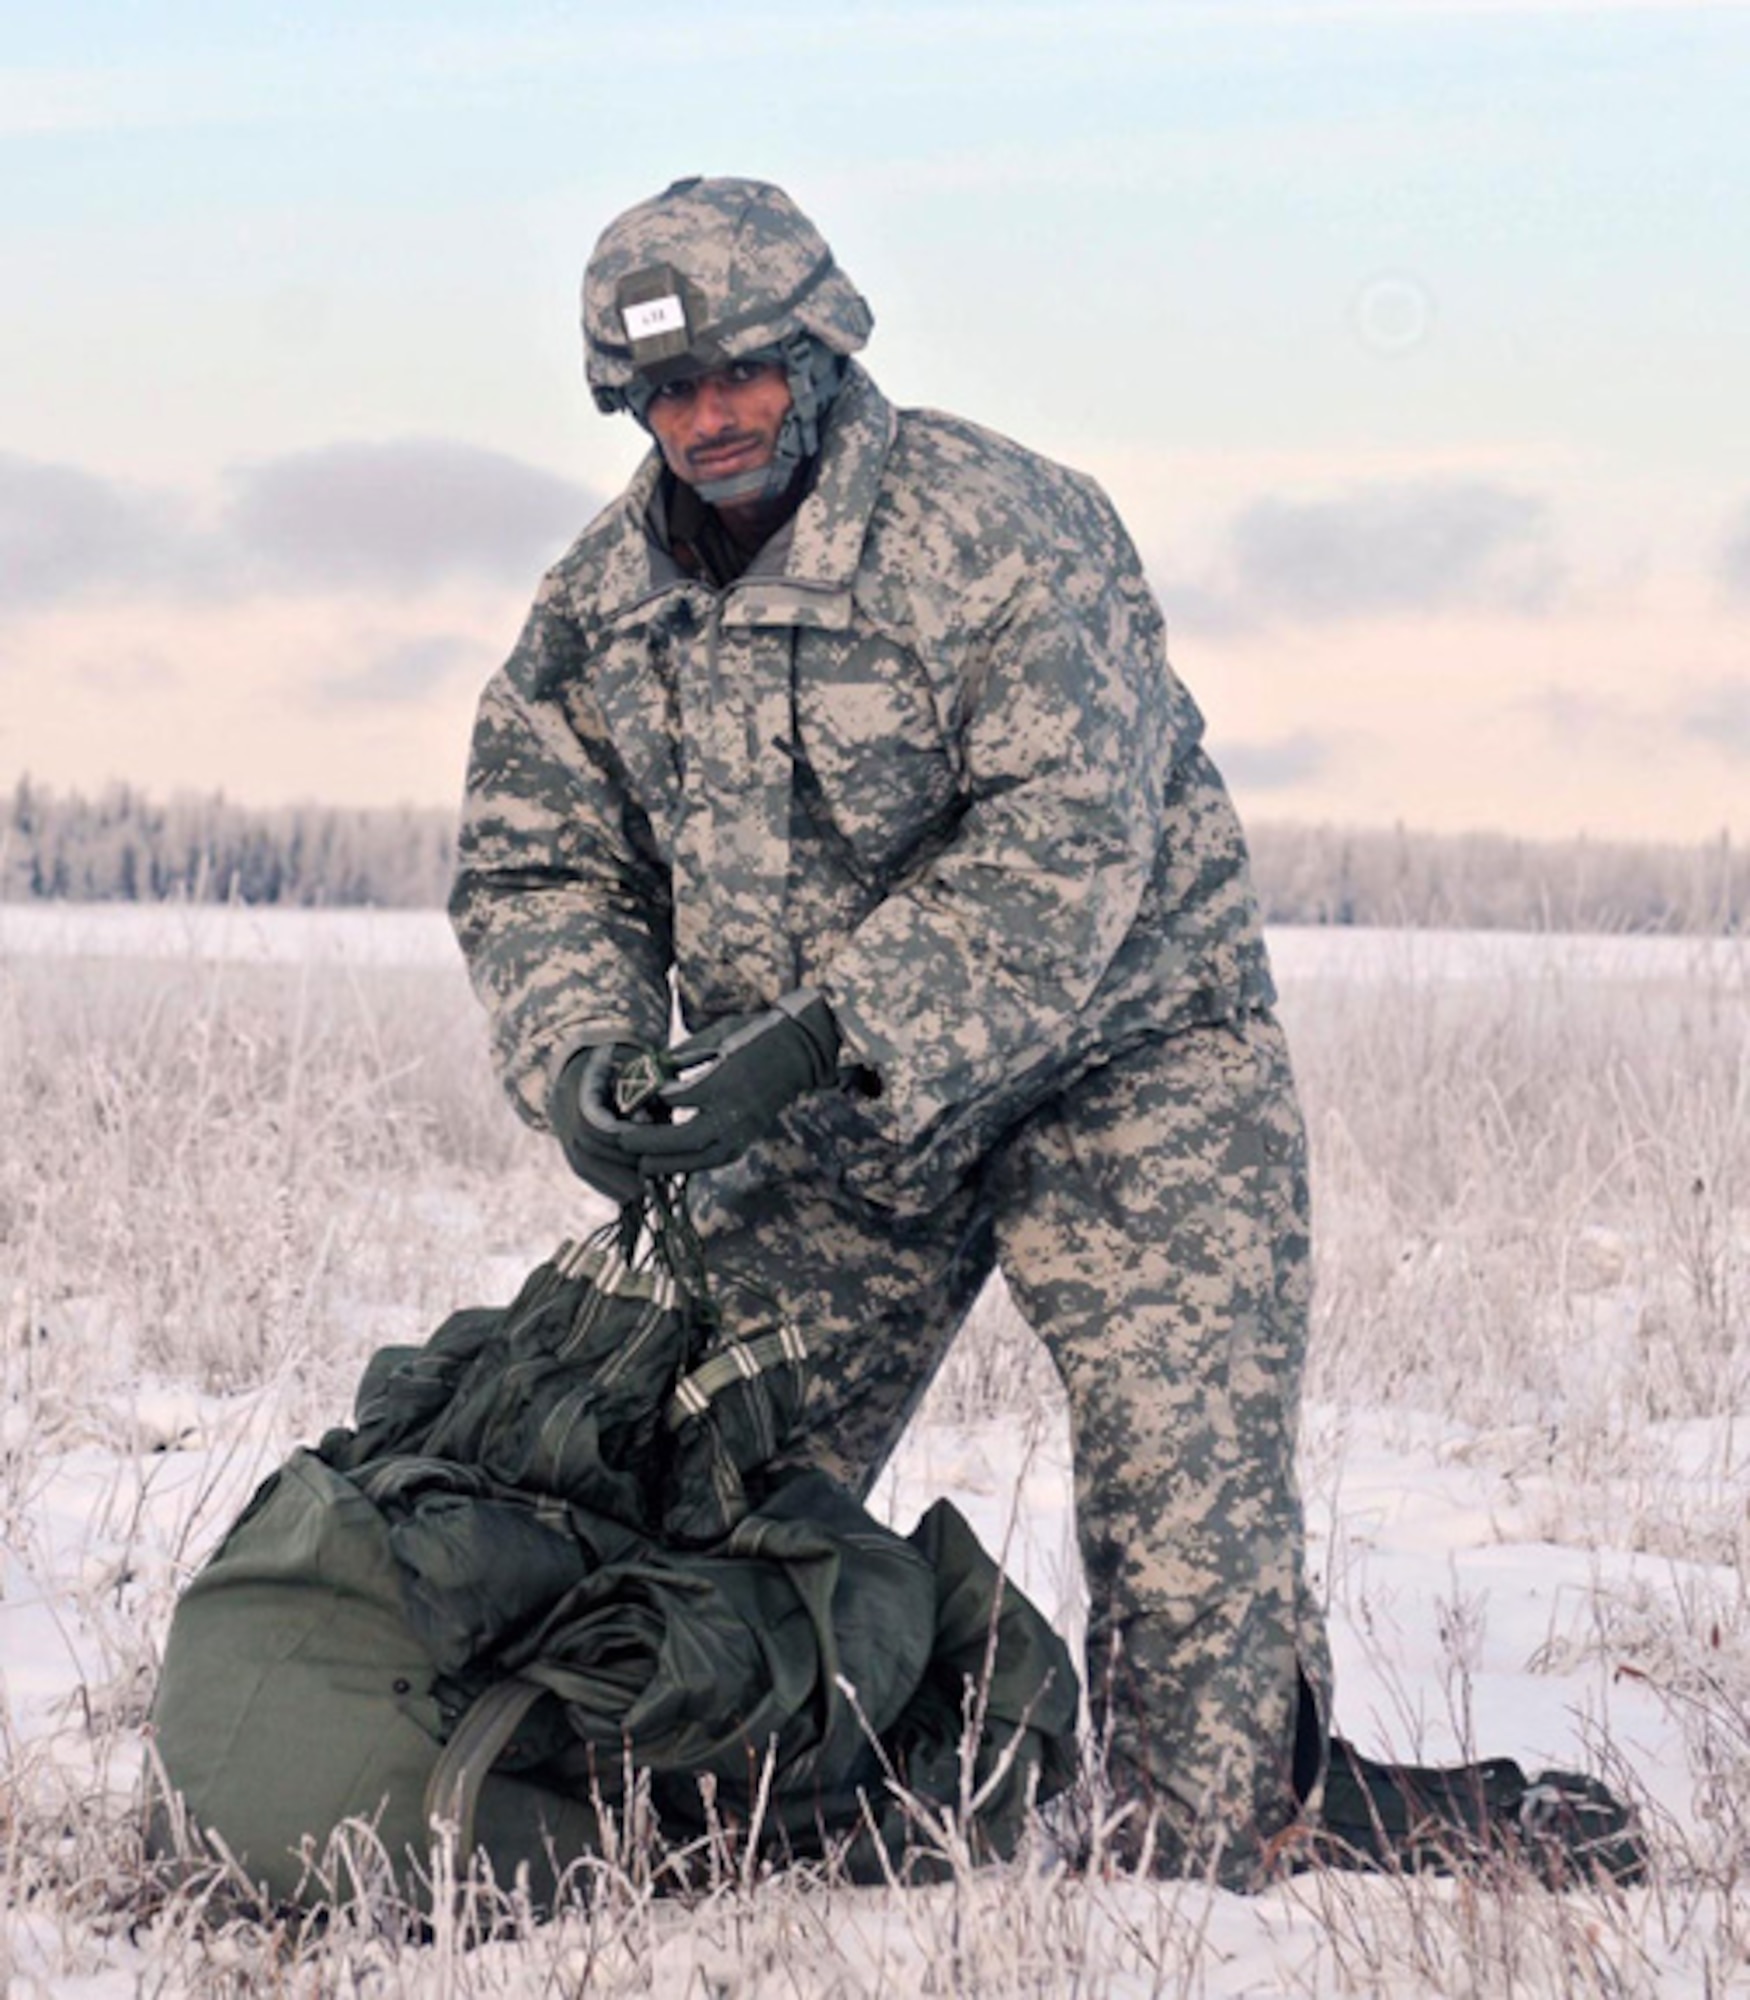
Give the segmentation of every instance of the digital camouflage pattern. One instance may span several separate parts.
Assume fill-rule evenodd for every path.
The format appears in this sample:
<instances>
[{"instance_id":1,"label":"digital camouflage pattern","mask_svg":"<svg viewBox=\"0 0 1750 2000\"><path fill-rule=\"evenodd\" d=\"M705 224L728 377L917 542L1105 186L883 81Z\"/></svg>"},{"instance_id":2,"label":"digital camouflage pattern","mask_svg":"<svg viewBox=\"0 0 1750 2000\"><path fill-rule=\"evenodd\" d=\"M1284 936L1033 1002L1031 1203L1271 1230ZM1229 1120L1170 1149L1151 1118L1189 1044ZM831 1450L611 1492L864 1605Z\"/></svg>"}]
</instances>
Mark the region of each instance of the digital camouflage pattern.
<instances>
[{"instance_id":1,"label":"digital camouflage pattern","mask_svg":"<svg viewBox=\"0 0 1750 2000\"><path fill-rule=\"evenodd\" d=\"M1112 1796L1136 1809L1125 1833L1133 1848L1150 1816L1160 1860L1251 1887L1270 1871L1274 1839L1296 1817L1296 1794L1315 1782L1331 1702L1323 1617L1308 1589L1294 1460L1309 1281L1304 1138L1283 1034L1269 1014L1252 1014L1139 1046L1041 1107L930 1217L898 1220L874 1213L802 1139L782 1135L707 1182L694 1199L715 1268L744 1279L802 1327L811 1347L810 1383L798 1450L859 1492L866 1492L918 1404L984 1277L999 1265L1019 1310L1044 1339L1069 1392L1078 1529L1090 1597L1088 1683ZM1302 1678L1313 1710L1300 1732Z\"/></svg>"},{"instance_id":2,"label":"digital camouflage pattern","mask_svg":"<svg viewBox=\"0 0 1750 2000\"><path fill-rule=\"evenodd\" d=\"M1124 528L1094 483L967 423L932 413L896 413L853 363L806 500L745 576L722 593L684 574L664 545L664 482L656 453L547 577L517 648L484 693L476 728L452 910L512 1097L540 1125L562 1060L584 1041L667 1042L670 967L689 1028L811 985L826 994L844 1037L844 1060L881 1078L880 1097L816 1096L793 1111L861 1193L895 1210L926 1211L1026 1111L1117 1052L1273 999L1240 832L1224 787L1200 747L1201 716L1166 661L1160 617Z\"/></svg>"},{"instance_id":3,"label":"digital camouflage pattern","mask_svg":"<svg viewBox=\"0 0 1750 2000\"><path fill-rule=\"evenodd\" d=\"M1075 1425L1082 1546L1096 1600L1091 1682L1111 1725L1118 1789L1165 1812L1171 1856L1221 1855L1224 1879L1243 1880L1289 1817L1301 1674L1327 1715L1324 1635L1304 1590L1292 1447L1305 1324L1306 1252L1298 1118L1240 832L1128 536L1096 484L973 425L933 412L895 411L852 363L805 499L746 574L721 592L687 574L668 549L668 485L655 453L546 578L516 651L482 696L452 910L514 1102L538 1126L563 1059L585 1041L668 1042L671 980L689 1029L809 985L824 993L843 1032L846 1073L879 1083L798 1099L769 1141L694 1188L714 1254L743 1264L808 1325L828 1324L810 1436L821 1463L865 1481L894 1441L994 1257L1065 1375Z\"/></svg>"},{"instance_id":4,"label":"digital camouflage pattern","mask_svg":"<svg viewBox=\"0 0 1750 2000\"><path fill-rule=\"evenodd\" d=\"M602 234L587 265L581 302L587 379L610 408L639 369L624 315L623 289L629 281L665 266L675 271L679 290L660 284L638 287L646 303L673 295L686 314L684 337L674 344L696 366L710 366L774 347L797 331L812 334L838 355L861 350L874 323L868 304L835 262L824 238L781 188L739 178L694 178L673 183L663 194L624 213Z\"/></svg>"}]
</instances>

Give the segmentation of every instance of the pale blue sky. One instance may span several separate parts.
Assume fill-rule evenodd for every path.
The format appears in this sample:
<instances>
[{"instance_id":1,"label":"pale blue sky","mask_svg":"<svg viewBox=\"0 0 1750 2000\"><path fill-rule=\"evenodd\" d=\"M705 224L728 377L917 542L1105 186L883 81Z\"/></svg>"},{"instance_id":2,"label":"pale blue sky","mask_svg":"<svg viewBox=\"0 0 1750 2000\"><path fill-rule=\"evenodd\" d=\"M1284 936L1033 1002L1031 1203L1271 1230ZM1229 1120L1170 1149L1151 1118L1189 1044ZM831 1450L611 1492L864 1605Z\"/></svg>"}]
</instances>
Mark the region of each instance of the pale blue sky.
<instances>
[{"instance_id":1,"label":"pale blue sky","mask_svg":"<svg viewBox=\"0 0 1750 2000\"><path fill-rule=\"evenodd\" d=\"M447 797L457 786L474 689L512 638L537 573L637 457L636 430L595 416L581 390L574 294L587 245L611 214L684 172L749 172L781 180L815 216L877 311L868 364L896 398L951 407L1096 472L1115 495L1163 591L1176 653L1251 814L1688 837L1750 828L1750 256L1750 8L1735 6L1228 4L669 6L463 4L2 5L0 23L0 777L227 786L237 796Z\"/></svg>"}]
</instances>

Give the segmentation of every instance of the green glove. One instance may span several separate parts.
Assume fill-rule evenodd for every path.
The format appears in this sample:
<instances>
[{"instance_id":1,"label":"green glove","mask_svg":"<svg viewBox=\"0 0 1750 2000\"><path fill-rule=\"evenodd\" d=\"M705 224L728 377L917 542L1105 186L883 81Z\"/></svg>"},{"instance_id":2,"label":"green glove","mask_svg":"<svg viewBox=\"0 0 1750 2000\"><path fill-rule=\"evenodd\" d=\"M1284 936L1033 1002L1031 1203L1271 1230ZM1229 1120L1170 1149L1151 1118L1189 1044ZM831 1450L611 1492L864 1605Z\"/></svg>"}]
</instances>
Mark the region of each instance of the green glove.
<instances>
[{"instance_id":1,"label":"green glove","mask_svg":"<svg viewBox=\"0 0 1750 2000\"><path fill-rule=\"evenodd\" d=\"M658 1101L668 1108L672 1122L626 1128L620 1142L650 1176L684 1175L728 1164L771 1130L784 1110L799 1094L830 1084L836 1077L840 1035L826 1002L816 993L798 990L763 1012L728 1017L675 1046L666 1058L675 1078L661 1089Z\"/></svg>"},{"instance_id":2,"label":"green glove","mask_svg":"<svg viewBox=\"0 0 1750 2000\"><path fill-rule=\"evenodd\" d=\"M625 1136L642 1128L620 1113L616 1088L623 1069L640 1058L641 1051L633 1045L615 1042L583 1047L568 1058L560 1072L549 1108L550 1121L573 1173L621 1207L639 1199L643 1187L639 1159L625 1150Z\"/></svg>"}]
</instances>

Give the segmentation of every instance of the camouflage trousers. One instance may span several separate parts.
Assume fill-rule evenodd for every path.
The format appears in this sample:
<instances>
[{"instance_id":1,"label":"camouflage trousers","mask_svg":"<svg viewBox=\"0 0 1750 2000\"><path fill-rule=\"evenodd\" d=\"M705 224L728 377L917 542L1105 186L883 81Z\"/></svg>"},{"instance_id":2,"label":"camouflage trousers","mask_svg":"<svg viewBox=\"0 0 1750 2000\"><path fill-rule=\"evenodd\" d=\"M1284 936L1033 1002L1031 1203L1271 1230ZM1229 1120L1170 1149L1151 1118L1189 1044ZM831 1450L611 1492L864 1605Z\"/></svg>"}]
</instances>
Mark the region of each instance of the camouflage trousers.
<instances>
[{"instance_id":1,"label":"camouflage trousers","mask_svg":"<svg viewBox=\"0 0 1750 2000\"><path fill-rule=\"evenodd\" d=\"M696 1212L716 1271L733 1272L773 1296L809 1337L814 1357L801 1451L861 1493L873 1484L993 1264L1054 1359L1067 1391L1073 1439L1078 1533L1090 1599L1088 1687L1112 1796L1152 1823L1164 1867L1206 1869L1236 1887L1254 1880L1321 1770L1330 1681L1323 1619L1308 1590L1294 1453L1310 1291L1304 1136L1284 1039L1274 1018L1262 1013L1151 1043L1086 1076L1016 1127L949 1202L925 1217L885 1216L845 1193L827 1161L807 1160L780 1140L696 1188Z\"/></svg>"}]
</instances>

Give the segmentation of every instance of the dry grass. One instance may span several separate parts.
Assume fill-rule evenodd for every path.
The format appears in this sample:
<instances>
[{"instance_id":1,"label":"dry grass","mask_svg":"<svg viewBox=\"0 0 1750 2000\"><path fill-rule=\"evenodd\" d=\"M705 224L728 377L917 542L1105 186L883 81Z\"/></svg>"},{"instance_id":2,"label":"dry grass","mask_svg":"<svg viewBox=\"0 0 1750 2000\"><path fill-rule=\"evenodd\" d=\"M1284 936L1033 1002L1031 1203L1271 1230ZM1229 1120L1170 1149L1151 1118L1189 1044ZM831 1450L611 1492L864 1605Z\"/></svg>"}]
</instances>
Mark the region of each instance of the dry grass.
<instances>
[{"instance_id":1,"label":"dry grass","mask_svg":"<svg viewBox=\"0 0 1750 2000\"><path fill-rule=\"evenodd\" d=\"M353 1363L354 1306L397 1308L419 1327L455 1303L481 1256L554 1240L577 1221L578 1187L510 1114L488 1071L479 1026L460 973L452 968L310 968L218 963L29 959L10 961L0 979L0 1114L8 1138L0 1170L0 1240L5 1240L12 1337L53 1345L99 1326L144 1368L223 1390L252 1385L289 1364Z\"/></svg>"},{"instance_id":2,"label":"dry grass","mask_svg":"<svg viewBox=\"0 0 1750 2000\"><path fill-rule=\"evenodd\" d=\"M1475 983L1401 977L1294 991L1286 1002L1313 1138L1319 1290L1309 1394L1315 1400L1396 1405L1488 1432L1506 1462L1531 1467L1564 1497L1559 1535L1733 1561L1743 1557L1742 1481L1750 1439L1737 1420L1750 1406L1750 972L1690 960L1675 944L1670 979L1595 983L1551 972Z\"/></svg>"},{"instance_id":3,"label":"dry grass","mask_svg":"<svg viewBox=\"0 0 1750 2000\"><path fill-rule=\"evenodd\" d=\"M1551 1670L1593 1647L1661 1691L1681 1723L1697 1808L1683 1825L1661 1823L1653 1886L1628 1896L1549 1897L1518 1876L1468 1884L1313 1875L1250 1906L1199 1887L1065 1876L1045 1856L900 1895L707 1867L689 1898L658 1897L636 1842L557 1920L538 1926L504 1900L487 1942L409 1932L366 1860L336 1873L336 1905L323 1923L261 1920L214 1878L165 1886L144 1865L135 1810L142 1719L174 1593L262 1465L339 1414L366 1348L419 1332L579 1225L576 1188L501 1105L458 973L19 960L0 965L0 1370L0 1520L10 1577L0 1619L51 1618L63 1632L77 1695L53 1727L18 1732L19 1688L0 1704L0 1990L185 1994L1214 1994L1248 1989L1264 1939L1275 1992L1610 1995L1743 1990L1750 1962L1750 1553L1743 1496L1750 1339L1750 1028L1745 983L1718 976L1606 987L1551 978L1492 984L1306 981L1285 997L1315 1146L1320 1298L1311 1394L1323 1411L1391 1409L1409 1430L1435 1419L1536 1494L1552 1541L1661 1551L1682 1587L1599 1600L1590 1621L1550 1637ZM1016 1418L1052 1398L1035 1346L994 1294L933 1394L937 1414ZM1342 1421L1322 1425L1312 1480L1339 1480Z\"/></svg>"}]
</instances>

